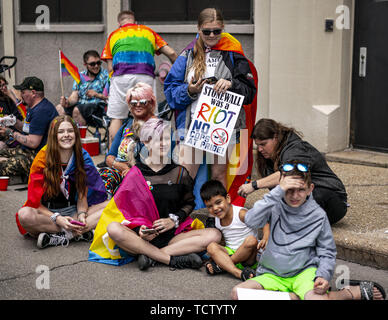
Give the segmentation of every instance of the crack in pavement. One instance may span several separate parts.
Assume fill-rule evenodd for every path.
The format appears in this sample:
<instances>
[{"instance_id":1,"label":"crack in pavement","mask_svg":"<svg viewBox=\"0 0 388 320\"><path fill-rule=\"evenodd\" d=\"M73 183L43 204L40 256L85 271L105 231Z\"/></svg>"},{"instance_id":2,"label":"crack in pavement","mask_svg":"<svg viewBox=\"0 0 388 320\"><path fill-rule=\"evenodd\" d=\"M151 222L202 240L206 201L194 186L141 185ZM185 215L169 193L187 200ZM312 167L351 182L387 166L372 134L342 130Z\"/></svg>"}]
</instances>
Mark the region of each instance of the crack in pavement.
<instances>
[{"instance_id":1,"label":"crack in pavement","mask_svg":"<svg viewBox=\"0 0 388 320\"><path fill-rule=\"evenodd\" d=\"M30 272L30 273L19 275L14 276L7 278L0 279L0 283L3 282L8 281L15 280L28 277L32 275L34 275L39 274L36 272ZM86 262L89 262L89 260L80 260L82 261L77 261L73 263L65 264L57 266L54 267L49 269L50 272L60 268L77 265L78 264Z\"/></svg>"}]
</instances>

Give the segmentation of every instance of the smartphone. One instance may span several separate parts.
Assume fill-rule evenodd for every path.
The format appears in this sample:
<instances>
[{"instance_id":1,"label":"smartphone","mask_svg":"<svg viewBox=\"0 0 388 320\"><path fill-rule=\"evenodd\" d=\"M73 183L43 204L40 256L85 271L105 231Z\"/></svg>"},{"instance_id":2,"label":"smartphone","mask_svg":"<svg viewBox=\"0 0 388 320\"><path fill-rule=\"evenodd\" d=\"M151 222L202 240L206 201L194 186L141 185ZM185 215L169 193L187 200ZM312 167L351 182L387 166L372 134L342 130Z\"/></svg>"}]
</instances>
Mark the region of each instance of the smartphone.
<instances>
[{"instance_id":1,"label":"smartphone","mask_svg":"<svg viewBox=\"0 0 388 320\"><path fill-rule=\"evenodd\" d=\"M152 229L146 228L147 229L143 229L142 232L144 234L154 234L158 232L156 229Z\"/></svg>"},{"instance_id":2,"label":"smartphone","mask_svg":"<svg viewBox=\"0 0 388 320\"><path fill-rule=\"evenodd\" d=\"M71 220L70 223L76 225L85 227L83 226L85 226L87 225L79 221L75 220Z\"/></svg>"},{"instance_id":3,"label":"smartphone","mask_svg":"<svg viewBox=\"0 0 388 320\"><path fill-rule=\"evenodd\" d=\"M215 84L218 80L217 78L213 76L214 77L210 77L206 78L205 79L208 84Z\"/></svg>"}]
</instances>

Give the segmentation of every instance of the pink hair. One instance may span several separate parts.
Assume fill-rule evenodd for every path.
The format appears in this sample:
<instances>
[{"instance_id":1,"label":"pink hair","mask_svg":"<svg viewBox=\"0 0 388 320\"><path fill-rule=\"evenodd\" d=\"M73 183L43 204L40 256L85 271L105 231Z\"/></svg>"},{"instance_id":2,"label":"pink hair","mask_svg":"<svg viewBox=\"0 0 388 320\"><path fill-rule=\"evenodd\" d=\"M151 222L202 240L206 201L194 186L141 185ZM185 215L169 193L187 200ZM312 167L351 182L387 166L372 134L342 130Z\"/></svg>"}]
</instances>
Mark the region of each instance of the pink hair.
<instances>
[{"instance_id":1,"label":"pink hair","mask_svg":"<svg viewBox=\"0 0 388 320\"><path fill-rule=\"evenodd\" d=\"M126 102L129 106L129 102L133 99L137 100L146 99L150 101L152 107L152 111L154 115L155 114L156 104L156 98L152 88L149 84L142 82L138 82L135 86L129 89L128 90L126 96Z\"/></svg>"}]
</instances>

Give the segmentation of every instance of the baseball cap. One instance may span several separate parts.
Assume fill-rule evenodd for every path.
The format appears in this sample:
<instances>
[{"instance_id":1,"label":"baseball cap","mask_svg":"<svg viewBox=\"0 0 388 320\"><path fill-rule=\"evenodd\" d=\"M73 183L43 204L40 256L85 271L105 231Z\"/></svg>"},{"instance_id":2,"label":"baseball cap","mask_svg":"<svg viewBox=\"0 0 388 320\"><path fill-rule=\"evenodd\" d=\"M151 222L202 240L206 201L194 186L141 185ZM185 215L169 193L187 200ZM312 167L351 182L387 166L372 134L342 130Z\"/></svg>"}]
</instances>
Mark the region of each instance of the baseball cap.
<instances>
[{"instance_id":1,"label":"baseball cap","mask_svg":"<svg viewBox=\"0 0 388 320\"><path fill-rule=\"evenodd\" d=\"M36 77L26 77L20 85L14 85L14 88L18 90L29 90L44 91L44 85L42 81L42 80Z\"/></svg>"}]
</instances>

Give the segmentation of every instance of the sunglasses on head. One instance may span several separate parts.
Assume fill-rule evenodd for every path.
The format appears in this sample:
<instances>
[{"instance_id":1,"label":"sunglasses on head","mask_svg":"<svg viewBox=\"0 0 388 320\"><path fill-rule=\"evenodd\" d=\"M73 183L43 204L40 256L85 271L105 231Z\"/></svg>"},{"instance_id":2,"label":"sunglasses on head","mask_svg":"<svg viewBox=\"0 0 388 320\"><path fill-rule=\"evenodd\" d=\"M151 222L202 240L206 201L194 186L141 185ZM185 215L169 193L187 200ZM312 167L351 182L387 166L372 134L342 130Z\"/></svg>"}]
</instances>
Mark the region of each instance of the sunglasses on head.
<instances>
[{"instance_id":1,"label":"sunglasses on head","mask_svg":"<svg viewBox=\"0 0 388 320\"><path fill-rule=\"evenodd\" d=\"M220 35L222 31L222 29L202 29L202 33L206 36L209 36L212 32L215 35Z\"/></svg>"},{"instance_id":2,"label":"sunglasses on head","mask_svg":"<svg viewBox=\"0 0 388 320\"><path fill-rule=\"evenodd\" d=\"M284 172L289 172L295 169L299 171L300 172L304 172L302 173L308 172L309 168L308 169L308 165L301 163L294 164L286 163L281 166L281 170Z\"/></svg>"},{"instance_id":3,"label":"sunglasses on head","mask_svg":"<svg viewBox=\"0 0 388 320\"><path fill-rule=\"evenodd\" d=\"M95 67L97 64L99 66L103 63L100 61L96 61L98 62L92 62L87 64L91 66L91 67Z\"/></svg>"},{"instance_id":4,"label":"sunglasses on head","mask_svg":"<svg viewBox=\"0 0 388 320\"><path fill-rule=\"evenodd\" d=\"M140 100L132 100L128 103L133 107L134 107L138 105L138 102L141 106L145 106L149 101L146 99L142 99Z\"/></svg>"}]
</instances>

